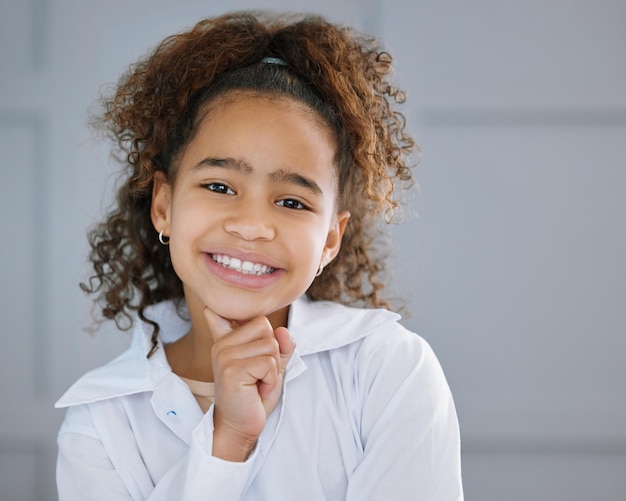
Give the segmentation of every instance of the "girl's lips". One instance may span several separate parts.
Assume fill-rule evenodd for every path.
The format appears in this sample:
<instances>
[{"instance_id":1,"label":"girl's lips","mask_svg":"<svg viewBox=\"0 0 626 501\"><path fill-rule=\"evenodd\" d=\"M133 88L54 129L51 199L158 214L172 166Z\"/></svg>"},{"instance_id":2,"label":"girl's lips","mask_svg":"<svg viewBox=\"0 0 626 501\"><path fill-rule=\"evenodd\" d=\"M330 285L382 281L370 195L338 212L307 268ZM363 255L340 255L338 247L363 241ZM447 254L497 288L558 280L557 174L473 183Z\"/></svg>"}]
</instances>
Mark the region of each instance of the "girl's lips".
<instances>
[{"instance_id":1,"label":"girl's lips","mask_svg":"<svg viewBox=\"0 0 626 501\"><path fill-rule=\"evenodd\" d=\"M205 251L205 253L213 257L214 259L219 256L223 259L221 260L226 262L227 267L232 259L238 260L242 263L246 262L250 263L254 266L256 264L270 268L277 269L281 268L280 264L270 257L260 254L244 251L238 249L224 248L212 248Z\"/></svg>"},{"instance_id":2,"label":"girl's lips","mask_svg":"<svg viewBox=\"0 0 626 501\"><path fill-rule=\"evenodd\" d=\"M239 258L223 254L203 253L205 262L209 270L221 281L233 286L250 289L261 289L275 283L284 273L283 269L273 267L257 262L247 260L243 261ZM235 260L235 267L218 262L218 260L224 261L226 255L229 261Z\"/></svg>"},{"instance_id":3,"label":"girl's lips","mask_svg":"<svg viewBox=\"0 0 626 501\"><path fill-rule=\"evenodd\" d=\"M239 272L245 274L264 275L275 271L275 268L266 265L261 263L249 261L243 261L238 258L222 254L214 254L210 255L215 262L225 267Z\"/></svg>"}]
</instances>

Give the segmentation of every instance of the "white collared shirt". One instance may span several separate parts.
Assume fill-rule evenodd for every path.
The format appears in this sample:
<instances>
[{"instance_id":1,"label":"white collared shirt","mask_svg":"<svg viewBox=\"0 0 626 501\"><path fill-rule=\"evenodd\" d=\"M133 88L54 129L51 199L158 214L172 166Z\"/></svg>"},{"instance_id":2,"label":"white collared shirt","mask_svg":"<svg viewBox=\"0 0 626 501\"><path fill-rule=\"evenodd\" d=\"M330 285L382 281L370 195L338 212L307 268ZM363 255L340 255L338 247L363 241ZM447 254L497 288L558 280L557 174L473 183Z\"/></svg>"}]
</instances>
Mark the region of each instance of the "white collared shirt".
<instances>
[{"instance_id":1,"label":"white collared shirt","mask_svg":"<svg viewBox=\"0 0 626 501\"><path fill-rule=\"evenodd\" d=\"M121 500L221 500L395 500L462 501L459 428L453 401L440 365L427 342L398 324L399 316L388 311L350 308L330 302L314 302L302 297L291 306L288 327L297 347L288 365L282 398L270 416L251 456L240 464L212 457L213 406L204 415L188 387L170 368L161 345L150 359L145 358L150 348L151 327L137 320L130 349L110 363L83 376L56 404L69 409L58 436L57 482L60 500L116 501ZM172 302L152 306L146 314L161 325L161 343L173 342L188 331L189 324L178 316Z\"/></svg>"}]
</instances>

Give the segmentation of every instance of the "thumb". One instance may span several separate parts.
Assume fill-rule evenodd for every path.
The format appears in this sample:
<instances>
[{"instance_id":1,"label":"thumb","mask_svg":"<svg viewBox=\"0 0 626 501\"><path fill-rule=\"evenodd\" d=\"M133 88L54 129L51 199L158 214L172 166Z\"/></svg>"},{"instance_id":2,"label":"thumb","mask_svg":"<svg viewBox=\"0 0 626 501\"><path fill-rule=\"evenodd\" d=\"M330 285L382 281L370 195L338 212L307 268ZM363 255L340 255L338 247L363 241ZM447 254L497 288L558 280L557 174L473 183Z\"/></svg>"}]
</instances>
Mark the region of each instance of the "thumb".
<instances>
[{"instance_id":1,"label":"thumb","mask_svg":"<svg viewBox=\"0 0 626 501\"><path fill-rule=\"evenodd\" d=\"M228 320L220 316L211 310L206 306L203 311L207 324L209 330L213 338L214 342L217 341L225 336L233 330L232 323Z\"/></svg>"},{"instance_id":2,"label":"thumb","mask_svg":"<svg viewBox=\"0 0 626 501\"><path fill-rule=\"evenodd\" d=\"M281 372L285 373L284 372L289 361L295 349L295 342L285 327L278 327L275 331L275 337L278 342L279 346L280 354Z\"/></svg>"}]
</instances>

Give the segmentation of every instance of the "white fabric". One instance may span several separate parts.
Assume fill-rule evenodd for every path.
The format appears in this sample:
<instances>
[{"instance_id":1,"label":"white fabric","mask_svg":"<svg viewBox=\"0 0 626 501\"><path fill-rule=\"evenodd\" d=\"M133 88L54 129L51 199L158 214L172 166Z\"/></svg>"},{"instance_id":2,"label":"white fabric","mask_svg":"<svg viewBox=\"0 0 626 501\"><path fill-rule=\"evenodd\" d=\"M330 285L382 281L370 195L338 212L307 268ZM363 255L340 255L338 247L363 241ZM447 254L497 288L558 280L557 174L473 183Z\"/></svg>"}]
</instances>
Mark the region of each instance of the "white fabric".
<instances>
[{"instance_id":1,"label":"white fabric","mask_svg":"<svg viewBox=\"0 0 626 501\"><path fill-rule=\"evenodd\" d=\"M161 346L151 359L145 358L150 346L151 326L137 321L131 347L117 359L81 378L56 404L68 410L58 438L57 480L60 500L114 501L119 500L351 500L410 500L437 501L462 500L459 429L453 401L440 365L426 341L399 325L397 315L383 310L354 309L328 302L313 302L303 297L292 304L288 327L298 346L288 365L282 399L271 415L252 455L243 463L228 462L212 457L213 406L204 415L186 384L171 371ZM161 343L173 342L187 331L189 325L178 317L171 302L154 306L147 314L162 326Z\"/></svg>"}]
</instances>

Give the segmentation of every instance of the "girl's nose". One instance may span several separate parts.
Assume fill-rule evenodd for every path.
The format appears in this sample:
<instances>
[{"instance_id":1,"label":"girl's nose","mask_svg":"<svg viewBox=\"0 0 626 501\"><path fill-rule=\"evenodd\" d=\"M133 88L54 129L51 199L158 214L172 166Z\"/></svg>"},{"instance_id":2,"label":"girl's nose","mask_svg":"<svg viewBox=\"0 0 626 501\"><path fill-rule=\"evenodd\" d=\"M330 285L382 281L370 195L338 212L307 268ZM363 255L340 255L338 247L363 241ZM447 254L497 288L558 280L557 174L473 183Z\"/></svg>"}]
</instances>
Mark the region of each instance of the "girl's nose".
<instances>
[{"instance_id":1,"label":"girl's nose","mask_svg":"<svg viewBox=\"0 0 626 501\"><path fill-rule=\"evenodd\" d=\"M257 206L251 205L247 208L240 207L228 215L224 221L224 228L227 232L238 236L238 237L248 241L261 240L272 240L276 234L274 225L267 211L260 208Z\"/></svg>"}]
</instances>

